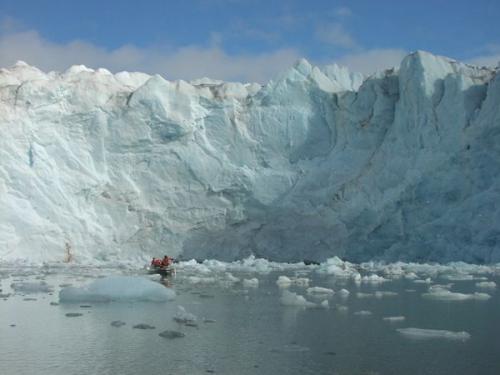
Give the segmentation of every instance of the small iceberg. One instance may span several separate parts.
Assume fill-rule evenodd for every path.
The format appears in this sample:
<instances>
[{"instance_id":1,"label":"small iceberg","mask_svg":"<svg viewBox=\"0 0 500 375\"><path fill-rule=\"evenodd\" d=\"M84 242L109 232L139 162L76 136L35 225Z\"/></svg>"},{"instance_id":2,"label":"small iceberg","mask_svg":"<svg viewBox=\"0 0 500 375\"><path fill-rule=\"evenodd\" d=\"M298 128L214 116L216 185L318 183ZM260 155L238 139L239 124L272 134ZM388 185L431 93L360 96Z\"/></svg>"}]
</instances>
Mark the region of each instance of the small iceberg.
<instances>
[{"instance_id":1,"label":"small iceberg","mask_svg":"<svg viewBox=\"0 0 500 375\"><path fill-rule=\"evenodd\" d=\"M475 283L476 287L483 289L496 289L497 285L495 282L491 281L492 282L485 281L481 282Z\"/></svg>"},{"instance_id":2,"label":"small iceberg","mask_svg":"<svg viewBox=\"0 0 500 375\"><path fill-rule=\"evenodd\" d=\"M243 287L248 289L249 288L257 288L259 285L259 280L256 278L252 278L250 279L243 279Z\"/></svg>"},{"instance_id":3,"label":"small iceberg","mask_svg":"<svg viewBox=\"0 0 500 375\"><path fill-rule=\"evenodd\" d=\"M177 308L176 314L173 316L174 321L180 324L192 324L190 325L196 324L197 320L197 317L193 314L189 312L188 313L184 307L179 305Z\"/></svg>"},{"instance_id":4,"label":"small iceberg","mask_svg":"<svg viewBox=\"0 0 500 375\"><path fill-rule=\"evenodd\" d=\"M316 307L316 304L312 302L308 301L302 296L284 289L280 301L282 305L286 306L290 306L309 307Z\"/></svg>"},{"instance_id":5,"label":"small iceberg","mask_svg":"<svg viewBox=\"0 0 500 375\"><path fill-rule=\"evenodd\" d=\"M471 337L470 334L464 331L454 332L456 331L438 330L432 329L410 328L404 328L396 330L404 336L409 338L422 340L433 339L440 339L453 340L466 341Z\"/></svg>"},{"instance_id":6,"label":"small iceberg","mask_svg":"<svg viewBox=\"0 0 500 375\"><path fill-rule=\"evenodd\" d=\"M401 322L406 320L405 316L386 316L388 317L383 317L383 320L386 321L393 323L396 322Z\"/></svg>"},{"instance_id":7,"label":"small iceberg","mask_svg":"<svg viewBox=\"0 0 500 375\"><path fill-rule=\"evenodd\" d=\"M443 301L456 301L475 300L484 301L489 299L492 297L486 293L479 293L477 292L469 294L454 292L452 292L447 289L440 287L433 287L429 288L429 292L421 295L425 298Z\"/></svg>"},{"instance_id":8,"label":"small iceberg","mask_svg":"<svg viewBox=\"0 0 500 375\"><path fill-rule=\"evenodd\" d=\"M333 290L329 288L319 287L311 287L306 290L308 295L333 295L334 293L334 291Z\"/></svg>"},{"instance_id":9,"label":"small iceberg","mask_svg":"<svg viewBox=\"0 0 500 375\"><path fill-rule=\"evenodd\" d=\"M69 287L62 289L59 293L59 298L60 302L80 303L83 302L109 302L113 301L126 302L134 301L143 302L164 302L174 299L176 295L174 291L165 287L160 284L144 278L127 276L114 276L96 280L84 287Z\"/></svg>"}]
</instances>

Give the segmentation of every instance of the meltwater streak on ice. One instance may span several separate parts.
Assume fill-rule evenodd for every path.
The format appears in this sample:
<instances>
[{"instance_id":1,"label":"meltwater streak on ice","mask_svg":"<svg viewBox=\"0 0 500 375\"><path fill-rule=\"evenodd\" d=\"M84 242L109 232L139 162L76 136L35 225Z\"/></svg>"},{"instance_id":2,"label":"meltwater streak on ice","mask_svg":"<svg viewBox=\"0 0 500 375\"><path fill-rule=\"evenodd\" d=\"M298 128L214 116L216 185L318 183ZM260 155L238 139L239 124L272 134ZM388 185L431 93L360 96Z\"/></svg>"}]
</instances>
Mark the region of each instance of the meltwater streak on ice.
<instances>
[{"instance_id":1,"label":"meltwater streak on ice","mask_svg":"<svg viewBox=\"0 0 500 375\"><path fill-rule=\"evenodd\" d=\"M324 260L336 254L357 261L377 258L385 260L495 262L500 261L498 187L500 183L500 81L495 69L474 67L421 51L407 56L399 66L364 79L336 66L320 69L303 60L266 85L196 81L168 81L159 76L123 72L117 74L76 66L63 73L44 73L22 62L0 73L0 260L60 261L66 258L79 262L133 258L167 253L192 258L240 259L252 253L274 260Z\"/></svg>"}]
</instances>

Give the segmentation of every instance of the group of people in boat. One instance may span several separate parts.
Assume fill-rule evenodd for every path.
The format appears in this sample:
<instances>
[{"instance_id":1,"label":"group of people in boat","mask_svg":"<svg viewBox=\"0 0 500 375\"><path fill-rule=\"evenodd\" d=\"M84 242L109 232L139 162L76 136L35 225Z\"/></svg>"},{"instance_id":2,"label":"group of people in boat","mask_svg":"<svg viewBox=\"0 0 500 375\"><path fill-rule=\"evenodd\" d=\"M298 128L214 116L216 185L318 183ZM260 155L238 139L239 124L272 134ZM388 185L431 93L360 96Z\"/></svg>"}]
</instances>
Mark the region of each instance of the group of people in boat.
<instances>
[{"instance_id":1,"label":"group of people in boat","mask_svg":"<svg viewBox=\"0 0 500 375\"><path fill-rule=\"evenodd\" d=\"M174 263L174 259L166 255L165 255L163 259L153 257L153 258L151 262L151 267L160 268L164 268L168 267Z\"/></svg>"}]
</instances>

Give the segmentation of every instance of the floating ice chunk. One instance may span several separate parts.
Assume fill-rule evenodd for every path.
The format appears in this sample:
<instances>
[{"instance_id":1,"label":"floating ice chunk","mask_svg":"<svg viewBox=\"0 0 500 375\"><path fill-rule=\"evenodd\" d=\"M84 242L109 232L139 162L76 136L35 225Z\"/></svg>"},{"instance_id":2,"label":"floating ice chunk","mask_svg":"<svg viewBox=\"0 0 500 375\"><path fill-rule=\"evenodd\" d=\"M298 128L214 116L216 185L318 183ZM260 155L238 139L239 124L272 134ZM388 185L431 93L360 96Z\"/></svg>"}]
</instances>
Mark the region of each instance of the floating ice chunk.
<instances>
[{"instance_id":1,"label":"floating ice chunk","mask_svg":"<svg viewBox=\"0 0 500 375\"><path fill-rule=\"evenodd\" d=\"M329 304L328 300L324 300L320 303L320 307L327 309L329 308Z\"/></svg>"},{"instance_id":2,"label":"floating ice chunk","mask_svg":"<svg viewBox=\"0 0 500 375\"><path fill-rule=\"evenodd\" d=\"M279 276L277 281L276 282L277 285L281 288L287 288L291 286L291 285L295 285L301 287L307 287L309 284L310 280L307 278L300 278L298 277L290 278L286 276Z\"/></svg>"},{"instance_id":3,"label":"floating ice chunk","mask_svg":"<svg viewBox=\"0 0 500 375\"><path fill-rule=\"evenodd\" d=\"M11 287L14 291L22 293L48 293L53 291L52 287L42 280L41 282L16 282L11 284Z\"/></svg>"},{"instance_id":4,"label":"floating ice chunk","mask_svg":"<svg viewBox=\"0 0 500 375\"><path fill-rule=\"evenodd\" d=\"M240 279L236 277L231 273L230 272L226 272L225 275L225 280L231 283L236 283L240 282Z\"/></svg>"},{"instance_id":5,"label":"floating ice chunk","mask_svg":"<svg viewBox=\"0 0 500 375\"><path fill-rule=\"evenodd\" d=\"M364 276L361 278L361 282L365 283L376 284L377 284L389 281L389 280L383 277L376 274L370 274L372 275Z\"/></svg>"},{"instance_id":6,"label":"floating ice chunk","mask_svg":"<svg viewBox=\"0 0 500 375\"><path fill-rule=\"evenodd\" d=\"M178 323L185 324L191 323L195 323L197 321L197 317L193 314L186 311L184 307L179 305L178 307L177 305L177 310L175 315L173 319Z\"/></svg>"},{"instance_id":7,"label":"floating ice chunk","mask_svg":"<svg viewBox=\"0 0 500 375\"><path fill-rule=\"evenodd\" d=\"M343 298L345 298L349 296L350 292L346 289L342 289L336 293Z\"/></svg>"},{"instance_id":8,"label":"floating ice chunk","mask_svg":"<svg viewBox=\"0 0 500 375\"><path fill-rule=\"evenodd\" d=\"M408 272L408 273L404 275L405 279L412 280L418 279L418 275L416 273L412 272Z\"/></svg>"},{"instance_id":9,"label":"floating ice chunk","mask_svg":"<svg viewBox=\"0 0 500 375\"><path fill-rule=\"evenodd\" d=\"M398 263L394 263L396 264L388 264L382 271L385 276L391 279L398 279L404 276L406 271L403 269L402 264Z\"/></svg>"},{"instance_id":10,"label":"floating ice chunk","mask_svg":"<svg viewBox=\"0 0 500 375\"><path fill-rule=\"evenodd\" d=\"M485 281L481 282L475 283L476 287L484 289L494 289L498 286L497 285L495 282L491 281L492 282Z\"/></svg>"},{"instance_id":11,"label":"floating ice chunk","mask_svg":"<svg viewBox=\"0 0 500 375\"><path fill-rule=\"evenodd\" d=\"M340 278L353 278L357 275L360 275L354 264L346 261L342 261L339 257L334 257L328 259L323 263L318 266L317 271L319 274L336 276Z\"/></svg>"},{"instance_id":12,"label":"floating ice chunk","mask_svg":"<svg viewBox=\"0 0 500 375\"><path fill-rule=\"evenodd\" d=\"M277 286L281 288L288 288L292 283L291 279L286 276L279 276L277 281L276 282Z\"/></svg>"},{"instance_id":13,"label":"floating ice chunk","mask_svg":"<svg viewBox=\"0 0 500 375\"><path fill-rule=\"evenodd\" d=\"M351 277L355 283L359 285L361 282L362 278L360 273L358 272L354 272L356 273L352 273Z\"/></svg>"},{"instance_id":14,"label":"floating ice chunk","mask_svg":"<svg viewBox=\"0 0 500 375\"><path fill-rule=\"evenodd\" d=\"M62 289L59 294L59 298L60 302L95 302L126 301L164 302L175 298L175 292L165 287L160 284L144 278L127 276L114 276L96 280L84 287L70 287Z\"/></svg>"},{"instance_id":15,"label":"floating ice chunk","mask_svg":"<svg viewBox=\"0 0 500 375\"><path fill-rule=\"evenodd\" d=\"M240 282L240 279L236 277L232 274L228 272L225 272L223 276L217 280L217 283L222 287L229 288L236 284Z\"/></svg>"},{"instance_id":16,"label":"floating ice chunk","mask_svg":"<svg viewBox=\"0 0 500 375\"><path fill-rule=\"evenodd\" d=\"M389 297L393 297L398 295L398 293L389 291L376 291L375 293L375 297L381 299L379 298Z\"/></svg>"},{"instance_id":17,"label":"floating ice chunk","mask_svg":"<svg viewBox=\"0 0 500 375\"><path fill-rule=\"evenodd\" d=\"M432 283L432 279L431 278L427 278L425 279L419 279L413 280L414 283L421 284L430 284Z\"/></svg>"},{"instance_id":18,"label":"floating ice chunk","mask_svg":"<svg viewBox=\"0 0 500 375\"><path fill-rule=\"evenodd\" d=\"M449 290L454 284L452 283L448 283L450 284L439 284L431 285L428 290L430 291L435 290L444 289Z\"/></svg>"},{"instance_id":19,"label":"floating ice chunk","mask_svg":"<svg viewBox=\"0 0 500 375\"><path fill-rule=\"evenodd\" d=\"M401 329L397 329L397 331L406 337L414 339L423 339L421 340L430 339L440 339L455 340L466 341L471 337L470 334L464 331L457 332L453 331L441 330L430 329L412 328L403 328Z\"/></svg>"},{"instance_id":20,"label":"floating ice chunk","mask_svg":"<svg viewBox=\"0 0 500 375\"><path fill-rule=\"evenodd\" d=\"M452 281L465 281L474 280L474 276L469 274L463 273L455 273L451 274L446 274L442 276L442 278Z\"/></svg>"},{"instance_id":21,"label":"floating ice chunk","mask_svg":"<svg viewBox=\"0 0 500 375\"><path fill-rule=\"evenodd\" d=\"M314 295L314 294L325 295L325 294L329 295L333 295L334 293L334 291L332 289L320 287L312 287L307 289L307 294Z\"/></svg>"},{"instance_id":22,"label":"floating ice chunk","mask_svg":"<svg viewBox=\"0 0 500 375\"><path fill-rule=\"evenodd\" d=\"M390 316L386 317L383 317L384 322L385 321L394 322L398 322L405 321L405 316Z\"/></svg>"},{"instance_id":23,"label":"floating ice chunk","mask_svg":"<svg viewBox=\"0 0 500 375\"><path fill-rule=\"evenodd\" d=\"M311 307L315 307L316 305L315 303L308 301L302 296L287 290L284 290L280 299L281 304L286 306L290 306Z\"/></svg>"},{"instance_id":24,"label":"floating ice chunk","mask_svg":"<svg viewBox=\"0 0 500 375\"><path fill-rule=\"evenodd\" d=\"M360 310L362 311L358 311L354 312L354 315L361 316L368 316L372 315L372 312L367 310Z\"/></svg>"},{"instance_id":25,"label":"floating ice chunk","mask_svg":"<svg viewBox=\"0 0 500 375\"><path fill-rule=\"evenodd\" d=\"M246 288L257 288L259 285L259 281L257 278L254 278L250 279L243 279L243 287Z\"/></svg>"},{"instance_id":26,"label":"floating ice chunk","mask_svg":"<svg viewBox=\"0 0 500 375\"><path fill-rule=\"evenodd\" d=\"M436 300L449 301L479 300L487 300L491 298L490 294L476 292L471 294L452 292L444 288L434 287L429 288L429 292L422 294L422 297Z\"/></svg>"}]
</instances>

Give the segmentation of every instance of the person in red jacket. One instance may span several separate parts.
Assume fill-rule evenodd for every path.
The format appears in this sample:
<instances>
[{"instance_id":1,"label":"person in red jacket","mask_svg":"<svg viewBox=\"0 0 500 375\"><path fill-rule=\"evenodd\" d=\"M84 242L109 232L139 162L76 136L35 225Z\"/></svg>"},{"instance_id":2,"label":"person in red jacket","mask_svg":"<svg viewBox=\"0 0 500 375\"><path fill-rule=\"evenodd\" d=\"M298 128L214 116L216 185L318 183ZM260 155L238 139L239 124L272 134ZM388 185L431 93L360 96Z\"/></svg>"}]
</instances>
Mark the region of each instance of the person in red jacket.
<instances>
[{"instance_id":1,"label":"person in red jacket","mask_svg":"<svg viewBox=\"0 0 500 375\"><path fill-rule=\"evenodd\" d=\"M153 257L153 259L151 263L151 266L156 267L160 267L162 264L162 260L160 259L156 259L158 258Z\"/></svg>"},{"instance_id":2,"label":"person in red jacket","mask_svg":"<svg viewBox=\"0 0 500 375\"><path fill-rule=\"evenodd\" d=\"M166 267L170 266L171 262L172 264L172 259L166 255L165 255L162 261L161 260L161 265L162 267Z\"/></svg>"}]
</instances>

